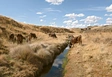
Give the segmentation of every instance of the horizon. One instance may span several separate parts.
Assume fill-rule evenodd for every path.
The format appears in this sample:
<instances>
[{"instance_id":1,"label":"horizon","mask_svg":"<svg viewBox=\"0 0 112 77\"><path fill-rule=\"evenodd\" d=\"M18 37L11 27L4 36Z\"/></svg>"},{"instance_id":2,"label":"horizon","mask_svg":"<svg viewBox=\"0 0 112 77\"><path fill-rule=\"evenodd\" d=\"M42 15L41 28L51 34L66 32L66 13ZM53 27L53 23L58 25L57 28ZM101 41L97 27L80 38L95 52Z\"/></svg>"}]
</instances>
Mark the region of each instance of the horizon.
<instances>
[{"instance_id":1,"label":"horizon","mask_svg":"<svg viewBox=\"0 0 112 77\"><path fill-rule=\"evenodd\" d=\"M44 25L45 26L59 27L66 28L84 28L84 27L97 25L100 26L104 25L108 25L112 24L112 1L110 0L106 1L108 0L101 1L103 2L96 0L92 1L88 0L83 1L81 0L43 0L37 1L35 0L31 1L23 0L25 1L19 0L20 1L11 0L9 1L1 0L0 5L1 10L0 11L0 15L1 15L12 18L13 19L19 22L26 23L26 24L30 24L42 26Z\"/></svg>"}]
</instances>

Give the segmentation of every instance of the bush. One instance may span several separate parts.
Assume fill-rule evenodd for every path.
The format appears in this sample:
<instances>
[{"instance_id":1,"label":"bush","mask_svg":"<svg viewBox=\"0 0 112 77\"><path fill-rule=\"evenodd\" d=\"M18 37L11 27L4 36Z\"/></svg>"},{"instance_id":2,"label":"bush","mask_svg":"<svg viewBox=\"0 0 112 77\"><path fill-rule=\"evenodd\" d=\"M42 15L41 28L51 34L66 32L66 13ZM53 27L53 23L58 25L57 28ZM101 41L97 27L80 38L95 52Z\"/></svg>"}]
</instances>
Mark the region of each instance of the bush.
<instances>
[{"instance_id":1,"label":"bush","mask_svg":"<svg viewBox=\"0 0 112 77\"><path fill-rule=\"evenodd\" d=\"M12 48L11 48L9 53L12 58L21 59L26 60L28 56L28 55L33 54L33 53L29 45L19 45L19 46Z\"/></svg>"}]
</instances>

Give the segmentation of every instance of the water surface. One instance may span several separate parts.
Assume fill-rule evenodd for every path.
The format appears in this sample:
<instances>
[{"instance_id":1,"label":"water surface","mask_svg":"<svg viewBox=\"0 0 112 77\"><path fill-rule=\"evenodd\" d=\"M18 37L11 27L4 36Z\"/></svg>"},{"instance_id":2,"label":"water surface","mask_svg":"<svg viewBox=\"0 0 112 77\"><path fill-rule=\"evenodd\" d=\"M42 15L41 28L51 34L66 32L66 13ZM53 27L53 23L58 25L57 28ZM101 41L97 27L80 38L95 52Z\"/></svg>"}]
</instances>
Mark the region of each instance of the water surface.
<instances>
[{"instance_id":1,"label":"water surface","mask_svg":"<svg viewBox=\"0 0 112 77\"><path fill-rule=\"evenodd\" d=\"M62 77L63 75L63 67L62 69L63 60L65 57L67 53L68 49L68 46L61 54L57 56L53 63L54 64L51 64L46 67L44 67L44 71L43 69L41 76L39 77Z\"/></svg>"}]
</instances>

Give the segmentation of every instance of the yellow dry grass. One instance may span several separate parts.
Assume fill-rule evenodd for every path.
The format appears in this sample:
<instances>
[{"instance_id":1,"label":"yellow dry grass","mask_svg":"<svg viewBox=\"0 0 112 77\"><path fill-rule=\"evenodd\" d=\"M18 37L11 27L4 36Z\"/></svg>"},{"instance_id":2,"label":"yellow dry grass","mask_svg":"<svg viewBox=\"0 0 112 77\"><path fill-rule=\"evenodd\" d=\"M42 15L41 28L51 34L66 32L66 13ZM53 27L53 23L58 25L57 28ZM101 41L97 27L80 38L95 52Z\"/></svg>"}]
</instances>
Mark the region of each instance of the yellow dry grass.
<instances>
[{"instance_id":1,"label":"yellow dry grass","mask_svg":"<svg viewBox=\"0 0 112 77\"><path fill-rule=\"evenodd\" d=\"M80 46L77 44L73 47L75 48L70 49L70 50L67 56L68 57L68 61L65 69L66 71L65 75L63 76L66 77L112 77L112 37L112 33L108 32L99 32L95 33L84 33L82 34L83 40L83 44L84 45Z\"/></svg>"},{"instance_id":2,"label":"yellow dry grass","mask_svg":"<svg viewBox=\"0 0 112 77\"><path fill-rule=\"evenodd\" d=\"M19 57L17 57L22 59L16 59L12 57L9 57L9 50L10 48L14 48L19 45L10 41L9 40L9 34L13 33L16 34L20 33L21 34L25 36L32 32L33 33L35 33L37 37L37 39L34 39L29 42L24 41L22 45L23 47L25 43L26 44L28 45L34 43L39 43L37 44L44 43L48 43L46 44L54 43L58 43L63 42L68 39L66 38L68 34L73 34L74 36L81 35L82 35L83 44L84 45L80 46L77 44L71 49L70 50L67 56L68 58L68 62L65 68L65 70L67 70L65 74L65 77L112 77L112 51L111 53L112 49L112 30L110 29L108 33L108 29L111 28L101 27L96 26L91 29L95 31L89 32L82 32L81 34L80 28L76 29L69 29L52 27L44 26L36 26L32 24L27 24L18 22L10 18L3 16L0 15L0 56L0 62L2 66L0 68L0 77L6 76L19 77L35 77L35 73L39 73L40 72L35 72L43 67L38 68L41 64L41 62L38 62L38 60L36 56L29 51L29 52L18 53ZM55 32L58 38L55 38L49 37L48 33L50 33L51 32ZM100 30L104 30L102 29L106 28L106 30L98 32L98 28ZM37 64L39 65L34 65L32 64ZM27 50L27 46L26 48L25 50ZM12 54L15 56L17 55ZM18 51L20 51L19 48ZM24 50L20 50L23 51L25 51ZM76 33L71 33L74 32Z\"/></svg>"},{"instance_id":3,"label":"yellow dry grass","mask_svg":"<svg viewBox=\"0 0 112 77\"><path fill-rule=\"evenodd\" d=\"M49 37L48 33L53 32L63 33L72 32L68 30L70 29L60 28L44 26L38 26L31 24L27 24L18 22L8 17L2 16L0 15L0 46L0 77L8 77L6 76L11 77L35 77L40 71L41 69L42 71L43 66L42 61L41 63L39 57L37 57L36 53L34 54L33 50L30 49L29 45L33 43L41 44L41 43L45 44L48 43L46 44L60 43L64 42L66 38L65 39L66 35L63 35L57 34L57 36L59 38L55 38ZM21 35L25 36L29 35L31 33L35 33L37 37L37 39L33 39L29 42L28 42L24 40L22 44L18 45L17 43L13 43L12 41L9 41L9 36L11 33L18 34L23 34ZM49 30L46 34L46 31L43 31L42 28L47 29L45 30Z\"/></svg>"}]
</instances>

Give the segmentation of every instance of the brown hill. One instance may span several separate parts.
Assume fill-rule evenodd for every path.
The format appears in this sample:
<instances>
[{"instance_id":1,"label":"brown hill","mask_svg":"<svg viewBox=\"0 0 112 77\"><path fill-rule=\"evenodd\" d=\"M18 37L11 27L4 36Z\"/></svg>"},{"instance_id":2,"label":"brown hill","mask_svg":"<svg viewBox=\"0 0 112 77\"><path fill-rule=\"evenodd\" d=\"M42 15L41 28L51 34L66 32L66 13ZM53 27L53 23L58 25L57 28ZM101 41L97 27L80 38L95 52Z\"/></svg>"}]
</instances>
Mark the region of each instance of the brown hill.
<instances>
[{"instance_id":1,"label":"brown hill","mask_svg":"<svg viewBox=\"0 0 112 77\"><path fill-rule=\"evenodd\" d=\"M36 53L39 48L38 44L42 45L42 47L46 47L46 46L51 44L52 43L56 44L64 41L68 38L65 37L69 34L73 34L74 36L81 35L82 35L82 41L83 45L81 46L77 44L75 44L75 46L69 50L68 55L68 62L66 66L65 70L67 70L65 76L63 77L78 77L82 76L87 77L92 77L92 76L96 77L100 77L104 76L107 77L112 77L112 60L111 62L112 55L112 51L111 53L112 47L112 38L111 34L112 30L112 26L111 25L101 26L97 26L89 27L92 29L88 30L87 28L76 28L70 29L53 27L45 26L38 26L30 24L21 23L14 20L10 18L4 16L0 16L0 67L0 77L8 77L9 75L12 77L34 77L35 70L42 69L41 67L39 68L36 67L38 66L43 65L37 61L36 58L37 58L36 55L32 55L31 50L34 50L33 53ZM37 35L37 39L30 42L24 42L22 43L26 45L19 45L10 41L9 40L9 36L11 33L18 34L23 34L21 35L26 36L31 32L36 34ZM55 32L58 38L55 39L49 36L47 33L52 33L50 32ZM8 49L12 49L13 54L11 55L12 57L12 59L9 54L8 54L10 50ZM35 64L36 63L37 64L35 68L35 66L29 63L28 62L28 61ZM13 57L17 56L18 59L17 60L13 58ZM32 48L30 51L30 47ZM60 49L58 46L57 47Z\"/></svg>"},{"instance_id":2,"label":"brown hill","mask_svg":"<svg viewBox=\"0 0 112 77\"><path fill-rule=\"evenodd\" d=\"M59 33L64 33L65 32L70 33L74 33L68 29L64 28L60 28L47 26L38 26L30 24L21 23L14 20L8 17L0 15L0 29L2 30L6 30L7 33L21 33L26 34L30 31L31 33L32 31L35 32L36 31L37 32L41 31L39 32L48 33L52 32Z\"/></svg>"},{"instance_id":3,"label":"brown hill","mask_svg":"<svg viewBox=\"0 0 112 77\"><path fill-rule=\"evenodd\" d=\"M46 33L53 33L51 32L56 33L73 33L73 31L71 31L68 29L64 28L60 28L47 26L39 26L31 24L27 24L15 21L14 19L4 16L0 15L0 43L1 41L0 46L1 44L0 51L6 52L5 51L7 50L8 52L7 47L8 46L10 46L7 44L11 43L9 41L9 36L11 33L16 34L23 34L21 35L26 36L30 34L30 33L34 33L38 36L41 36L41 34L39 35L37 34L42 33L45 35L49 35Z\"/></svg>"},{"instance_id":4,"label":"brown hill","mask_svg":"<svg viewBox=\"0 0 112 77\"><path fill-rule=\"evenodd\" d=\"M0 77L24 77L22 76L29 77L34 77L36 73L37 75L39 71L40 70L44 67L42 66L49 63L47 62L51 62L52 58L53 58L54 54L54 53L59 54L59 50L63 50L62 51L64 50L60 49L60 44L64 49L63 43L65 42L66 38L66 33L71 33L73 32L68 29L64 28L60 28L45 26L38 26L30 24L26 24L24 23L18 22L8 17L2 16L0 16ZM35 33L37 37L36 39L31 39L30 41L24 40L23 39L23 43L20 44L18 43L17 34L19 34L23 35L26 39L28 34L29 35L31 33ZM52 48L53 50L53 47L57 47L58 50L57 50L54 48L56 52L53 51L49 52L48 53L49 47L46 51L45 49L46 45ZM48 33L52 33L50 32L55 32L58 38L55 38L49 37ZM9 38L10 34L14 34L16 38L15 38L14 40L10 40ZM38 52L38 56L35 51L38 51L40 50L40 54L39 52ZM45 59L45 64L44 64L43 54ZM66 43L65 43L66 45L68 44ZM16 43L15 40L15 39L16 39ZM42 49L39 48L44 48ZM43 53L41 53L42 52L43 50ZM49 59L48 57L49 54ZM51 55L52 53L53 55ZM27 55L27 59L26 57ZM52 45L54 46L51 46ZM16 58L17 57L19 58ZM40 61L42 62L39 62Z\"/></svg>"}]
</instances>

